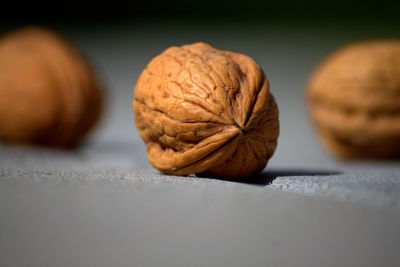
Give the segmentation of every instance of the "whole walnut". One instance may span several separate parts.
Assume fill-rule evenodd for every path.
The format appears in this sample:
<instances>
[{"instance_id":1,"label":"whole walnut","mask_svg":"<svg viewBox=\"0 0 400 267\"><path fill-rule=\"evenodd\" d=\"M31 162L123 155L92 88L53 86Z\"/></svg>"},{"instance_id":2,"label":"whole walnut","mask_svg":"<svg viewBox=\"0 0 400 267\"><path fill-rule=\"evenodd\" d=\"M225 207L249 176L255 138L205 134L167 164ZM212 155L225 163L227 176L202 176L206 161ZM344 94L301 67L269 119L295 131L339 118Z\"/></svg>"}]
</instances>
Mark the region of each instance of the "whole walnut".
<instances>
[{"instance_id":1,"label":"whole walnut","mask_svg":"<svg viewBox=\"0 0 400 267\"><path fill-rule=\"evenodd\" d=\"M0 39L0 138L6 141L47 145L63 147L76 146L97 120L100 114L102 103L101 91L99 83L95 77L91 68L81 54L74 46L52 31L37 27L28 27L19 29L7 34Z\"/></svg>"},{"instance_id":2,"label":"whole walnut","mask_svg":"<svg viewBox=\"0 0 400 267\"><path fill-rule=\"evenodd\" d=\"M147 146L147 156L153 166L165 173L178 175L205 174L229 178L250 176L262 170L275 150L279 133L278 109L274 97L270 94L268 80L259 65L252 59L242 54L217 49L205 43L197 43L178 47L171 47L151 60L140 76L135 87L133 105L136 124L140 134Z\"/></svg>"},{"instance_id":3,"label":"whole walnut","mask_svg":"<svg viewBox=\"0 0 400 267\"><path fill-rule=\"evenodd\" d=\"M326 58L313 74L310 80L308 88L308 97L311 115L315 123L317 131L324 145L336 155L346 158L357 158L368 157L372 158L387 157L400 157L400 40L374 40L354 43L341 48Z\"/></svg>"}]
</instances>

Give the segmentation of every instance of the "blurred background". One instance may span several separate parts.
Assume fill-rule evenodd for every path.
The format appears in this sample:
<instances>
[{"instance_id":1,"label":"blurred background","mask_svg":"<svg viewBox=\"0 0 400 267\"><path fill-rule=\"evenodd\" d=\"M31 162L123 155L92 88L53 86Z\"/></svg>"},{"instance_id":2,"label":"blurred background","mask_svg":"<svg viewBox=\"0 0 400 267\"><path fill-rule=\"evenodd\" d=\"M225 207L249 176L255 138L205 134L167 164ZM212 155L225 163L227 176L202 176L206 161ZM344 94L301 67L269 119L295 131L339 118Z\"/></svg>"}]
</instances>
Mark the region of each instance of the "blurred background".
<instances>
[{"instance_id":1,"label":"blurred background","mask_svg":"<svg viewBox=\"0 0 400 267\"><path fill-rule=\"evenodd\" d=\"M39 25L51 28L62 33L79 47L92 62L105 85L106 105L101 124L88 140L94 155L105 155L109 153L112 158L120 156L120 160L103 161L111 167L121 167L118 162L125 162L127 168L149 167L147 161L132 155L132 150L146 152L134 126L131 104L135 82L141 71L150 60L169 46L202 41L207 42L219 48L237 51L249 55L259 62L270 81L272 93L276 96L280 110L281 132L278 148L270 164L274 166L308 166L317 159L327 166L331 166L333 161L321 148L314 135L307 113L304 93L309 75L320 60L337 47L354 40L389 37L400 37L400 1L318 1L314 0L298 1L264 1L248 0L214 1L210 0L196 1L126 1L116 0L111 2L81 1L72 0L54 3L50 5L40 1L1 1L0 32L4 33L17 27L27 25Z\"/></svg>"}]
</instances>

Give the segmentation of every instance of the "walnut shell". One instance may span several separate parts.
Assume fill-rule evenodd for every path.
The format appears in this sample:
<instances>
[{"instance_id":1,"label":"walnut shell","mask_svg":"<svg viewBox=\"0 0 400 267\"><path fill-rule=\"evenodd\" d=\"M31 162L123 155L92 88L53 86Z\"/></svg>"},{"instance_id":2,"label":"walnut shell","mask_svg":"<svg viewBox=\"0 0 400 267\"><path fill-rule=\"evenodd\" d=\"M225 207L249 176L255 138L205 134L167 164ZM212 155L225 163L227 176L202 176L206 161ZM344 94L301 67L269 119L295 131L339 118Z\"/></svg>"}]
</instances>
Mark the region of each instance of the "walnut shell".
<instances>
[{"instance_id":1,"label":"walnut shell","mask_svg":"<svg viewBox=\"0 0 400 267\"><path fill-rule=\"evenodd\" d=\"M90 130L99 117L102 104L100 86L89 65L76 48L61 37L49 30L37 27L26 27L7 34L0 39L0 138L8 141L66 147L77 145L85 134Z\"/></svg>"},{"instance_id":2,"label":"walnut shell","mask_svg":"<svg viewBox=\"0 0 400 267\"><path fill-rule=\"evenodd\" d=\"M324 145L337 156L345 158L356 158L369 157L373 158L386 157L400 157L400 40L375 40L354 43L341 48L328 57L315 71L311 77L308 88L308 97L311 115L314 121L318 133Z\"/></svg>"},{"instance_id":3,"label":"walnut shell","mask_svg":"<svg viewBox=\"0 0 400 267\"><path fill-rule=\"evenodd\" d=\"M242 54L217 49L205 43L197 43L180 47L171 47L153 59L142 72L135 87L133 105L136 124L140 134L146 144L148 158L151 164L164 173L182 175L204 173L224 177L246 177L262 170L275 150L279 133L278 109L274 97L270 94L268 80L259 65L252 59Z\"/></svg>"}]
</instances>

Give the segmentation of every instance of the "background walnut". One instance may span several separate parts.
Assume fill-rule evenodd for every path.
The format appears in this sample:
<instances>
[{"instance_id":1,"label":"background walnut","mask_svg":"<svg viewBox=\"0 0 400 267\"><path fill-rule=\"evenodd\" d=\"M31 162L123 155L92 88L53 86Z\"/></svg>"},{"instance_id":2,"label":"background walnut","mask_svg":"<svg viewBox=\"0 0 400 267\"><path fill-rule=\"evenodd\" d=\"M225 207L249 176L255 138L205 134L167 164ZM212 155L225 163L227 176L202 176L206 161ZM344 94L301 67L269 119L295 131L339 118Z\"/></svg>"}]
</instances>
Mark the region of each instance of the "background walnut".
<instances>
[{"instance_id":1,"label":"background walnut","mask_svg":"<svg viewBox=\"0 0 400 267\"><path fill-rule=\"evenodd\" d=\"M82 138L98 119L101 108L101 95L99 84L87 63L76 49L66 41L49 30L35 27L28 27L10 33L1 38L0 43L0 138L9 141L41 144L59 146L76 146Z\"/></svg>"},{"instance_id":2,"label":"background walnut","mask_svg":"<svg viewBox=\"0 0 400 267\"><path fill-rule=\"evenodd\" d=\"M327 148L339 156L344 157L400 157L400 40L375 40L355 43L341 48L328 57L316 70L310 80L308 90L308 98L310 106L310 112L322 141Z\"/></svg>"},{"instance_id":3,"label":"background walnut","mask_svg":"<svg viewBox=\"0 0 400 267\"><path fill-rule=\"evenodd\" d=\"M243 177L251 175L263 169L275 150L279 133L278 109L274 97L270 94L268 81L259 65L252 59L242 54L217 49L205 43L197 43L180 47L170 47L151 61L141 74L135 87L133 105L136 123L140 134L147 146L147 156L153 166L166 173L180 175L205 172L214 175L225 177Z\"/></svg>"}]
</instances>

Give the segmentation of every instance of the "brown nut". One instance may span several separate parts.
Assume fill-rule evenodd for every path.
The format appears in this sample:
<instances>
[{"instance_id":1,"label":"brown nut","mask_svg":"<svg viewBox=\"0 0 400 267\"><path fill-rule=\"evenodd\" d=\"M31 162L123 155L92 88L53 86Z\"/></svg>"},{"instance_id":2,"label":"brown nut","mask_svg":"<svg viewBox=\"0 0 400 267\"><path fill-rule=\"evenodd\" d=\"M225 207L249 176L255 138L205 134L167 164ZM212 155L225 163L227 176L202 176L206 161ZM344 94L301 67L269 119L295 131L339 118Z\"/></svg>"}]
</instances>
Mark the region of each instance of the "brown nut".
<instances>
[{"instance_id":1,"label":"brown nut","mask_svg":"<svg viewBox=\"0 0 400 267\"><path fill-rule=\"evenodd\" d=\"M274 97L270 94L268 80L259 65L252 59L242 54L217 49L205 43L197 43L180 47L171 47L151 60L140 76L135 87L133 105L136 124L140 134L147 146L147 156L153 166L165 173L179 175L206 173L222 177L246 177L262 170L275 150L279 133L278 109Z\"/></svg>"},{"instance_id":2,"label":"brown nut","mask_svg":"<svg viewBox=\"0 0 400 267\"><path fill-rule=\"evenodd\" d=\"M7 141L67 147L77 145L85 134L89 131L98 119L102 104L100 88L99 84L86 60L82 57L78 50L60 36L46 29L35 27L26 27L7 34L0 39L0 138Z\"/></svg>"},{"instance_id":3,"label":"brown nut","mask_svg":"<svg viewBox=\"0 0 400 267\"><path fill-rule=\"evenodd\" d=\"M400 40L376 40L374 41L364 41L348 45L336 51L326 59L316 70L311 77L308 88L308 97L311 115L315 123L317 131L324 145L336 155L346 158L352 158L369 157L373 158L384 157L400 157Z\"/></svg>"}]
</instances>

